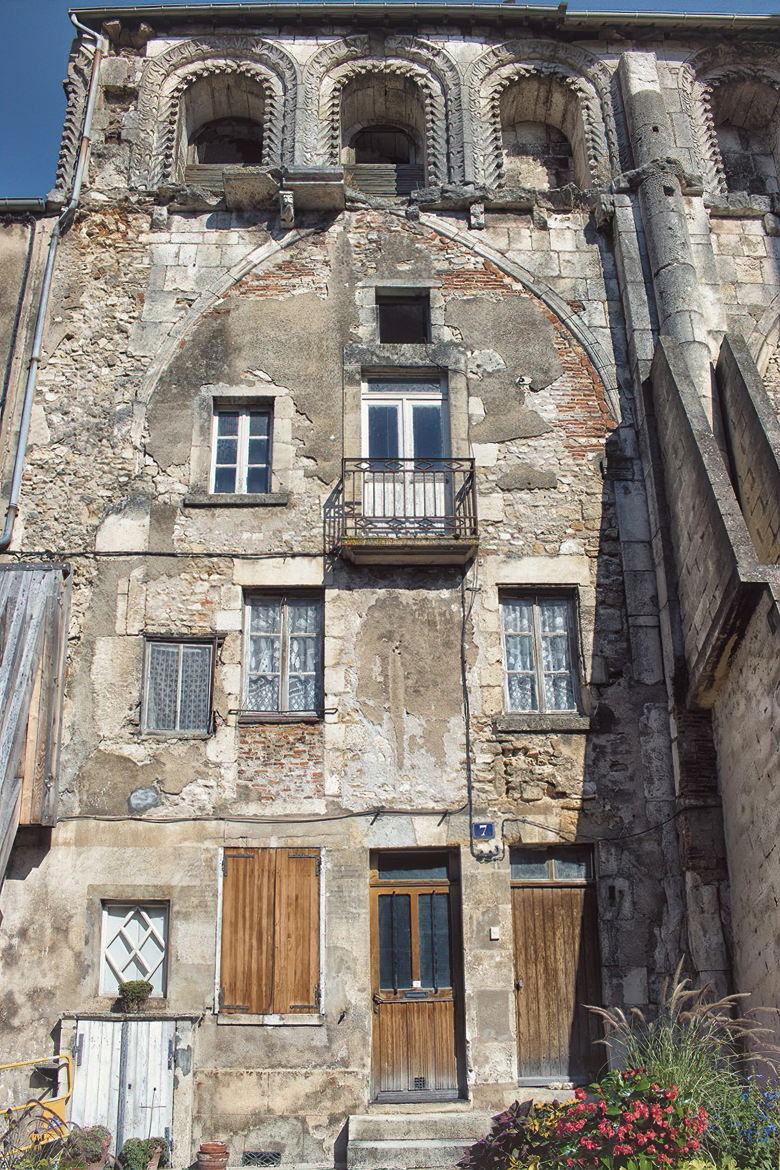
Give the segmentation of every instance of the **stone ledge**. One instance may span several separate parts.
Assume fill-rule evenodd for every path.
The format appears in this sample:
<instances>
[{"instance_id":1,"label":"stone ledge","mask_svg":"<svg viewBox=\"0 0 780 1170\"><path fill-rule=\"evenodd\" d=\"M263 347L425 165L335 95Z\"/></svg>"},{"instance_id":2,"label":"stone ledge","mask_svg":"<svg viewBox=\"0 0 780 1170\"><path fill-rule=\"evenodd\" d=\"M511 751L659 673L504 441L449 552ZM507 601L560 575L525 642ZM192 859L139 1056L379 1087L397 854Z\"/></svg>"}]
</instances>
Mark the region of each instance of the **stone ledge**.
<instances>
[{"instance_id":1,"label":"stone ledge","mask_svg":"<svg viewBox=\"0 0 780 1170\"><path fill-rule=\"evenodd\" d=\"M496 717L493 722L494 731L501 733L528 732L535 733L558 732L583 733L591 730L592 721L590 717L573 713L549 714L515 713Z\"/></svg>"},{"instance_id":2,"label":"stone ledge","mask_svg":"<svg viewBox=\"0 0 780 1170\"><path fill-rule=\"evenodd\" d=\"M286 492L277 492L273 493L254 493L192 494L184 498L182 506L192 508L239 507L272 507L285 506L289 503L290 493Z\"/></svg>"}]
</instances>

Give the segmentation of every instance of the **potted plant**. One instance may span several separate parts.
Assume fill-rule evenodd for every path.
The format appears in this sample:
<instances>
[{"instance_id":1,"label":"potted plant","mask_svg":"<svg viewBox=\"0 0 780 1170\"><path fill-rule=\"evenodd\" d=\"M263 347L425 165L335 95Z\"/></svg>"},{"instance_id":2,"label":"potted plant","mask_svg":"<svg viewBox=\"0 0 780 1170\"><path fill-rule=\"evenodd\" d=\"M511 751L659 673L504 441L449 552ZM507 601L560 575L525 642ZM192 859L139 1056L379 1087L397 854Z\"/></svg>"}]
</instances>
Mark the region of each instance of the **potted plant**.
<instances>
[{"instance_id":1,"label":"potted plant","mask_svg":"<svg viewBox=\"0 0 780 1170\"><path fill-rule=\"evenodd\" d=\"M148 999L153 989L151 983L145 980L131 980L118 983L118 998L121 1009L127 1012L139 1012Z\"/></svg>"},{"instance_id":2,"label":"potted plant","mask_svg":"<svg viewBox=\"0 0 780 1170\"><path fill-rule=\"evenodd\" d=\"M169 1163L169 1145L164 1137L152 1137L147 1139L130 1138L124 1144L118 1158L119 1166L124 1170L158 1170L158 1167L167 1167Z\"/></svg>"}]
</instances>

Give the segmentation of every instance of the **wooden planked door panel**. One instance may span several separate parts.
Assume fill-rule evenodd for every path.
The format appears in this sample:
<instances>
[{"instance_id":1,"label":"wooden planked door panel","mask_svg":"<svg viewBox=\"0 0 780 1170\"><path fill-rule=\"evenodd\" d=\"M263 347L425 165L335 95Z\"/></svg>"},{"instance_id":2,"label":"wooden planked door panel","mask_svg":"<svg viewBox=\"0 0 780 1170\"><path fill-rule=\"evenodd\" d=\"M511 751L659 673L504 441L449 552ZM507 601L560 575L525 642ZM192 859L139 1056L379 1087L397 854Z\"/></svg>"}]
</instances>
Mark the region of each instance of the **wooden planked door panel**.
<instances>
[{"instance_id":1,"label":"wooden planked door panel","mask_svg":"<svg viewBox=\"0 0 780 1170\"><path fill-rule=\"evenodd\" d=\"M584 1080L594 1075L604 1059L596 1042L600 1034L597 1018L583 1005L600 1003L600 977L595 890L591 886L541 885L515 886L512 891L519 1060L520 1078Z\"/></svg>"},{"instance_id":2,"label":"wooden planked door panel","mask_svg":"<svg viewBox=\"0 0 780 1170\"><path fill-rule=\"evenodd\" d=\"M394 888L388 885L372 889L373 990L374 994L373 1075L375 1094L458 1094L458 1065L456 1039L457 965L453 949L452 890L445 885L406 884ZM384 898L386 909L394 897L401 906L397 917L384 941L384 960L380 959L380 903ZM434 916L433 899L443 898ZM391 961L391 955L400 956L400 962ZM381 970L384 962L384 982Z\"/></svg>"}]
</instances>

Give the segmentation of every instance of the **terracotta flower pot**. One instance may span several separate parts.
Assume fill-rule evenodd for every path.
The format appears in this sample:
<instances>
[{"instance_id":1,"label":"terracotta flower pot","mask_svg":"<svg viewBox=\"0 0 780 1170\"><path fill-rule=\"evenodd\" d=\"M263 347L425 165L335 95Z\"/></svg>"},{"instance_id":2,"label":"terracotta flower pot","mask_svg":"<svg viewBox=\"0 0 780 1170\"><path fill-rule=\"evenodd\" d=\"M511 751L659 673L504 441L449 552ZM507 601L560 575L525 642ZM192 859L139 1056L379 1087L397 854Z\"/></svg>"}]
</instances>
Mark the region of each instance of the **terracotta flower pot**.
<instances>
[{"instance_id":1,"label":"terracotta flower pot","mask_svg":"<svg viewBox=\"0 0 780 1170\"><path fill-rule=\"evenodd\" d=\"M224 1170L228 1161L228 1149L222 1142L207 1142L201 1144L197 1153L197 1170Z\"/></svg>"}]
</instances>

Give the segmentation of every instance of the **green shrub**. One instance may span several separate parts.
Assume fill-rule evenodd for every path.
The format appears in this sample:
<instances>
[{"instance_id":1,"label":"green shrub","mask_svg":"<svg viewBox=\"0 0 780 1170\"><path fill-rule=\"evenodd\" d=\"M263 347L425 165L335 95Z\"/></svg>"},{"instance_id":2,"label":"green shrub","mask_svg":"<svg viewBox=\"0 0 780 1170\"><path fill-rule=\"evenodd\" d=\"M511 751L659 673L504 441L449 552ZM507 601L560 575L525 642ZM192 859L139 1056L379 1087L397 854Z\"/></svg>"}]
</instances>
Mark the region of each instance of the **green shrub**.
<instances>
[{"instance_id":1,"label":"green shrub","mask_svg":"<svg viewBox=\"0 0 780 1170\"><path fill-rule=\"evenodd\" d=\"M131 980L118 983L118 998L129 1008L133 1008L138 1007L147 1001L153 989L152 984L145 980Z\"/></svg>"},{"instance_id":2,"label":"green shrub","mask_svg":"<svg viewBox=\"0 0 780 1170\"><path fill-rule=\"evenodd\" d=\"M118 1157L118 1161L123 1170L145 1170L156 1149L160 1147L162 1151L159 1163L159 1167L166 1167L169 1163L169 1148L166 1139L162 1137L151 1137L147 1139L131 1138L125 1142Z\"/></svg>"},{"instance_id":3,"label":"green shrub","mask_svg":"<svg viewBox=\"0 0 780 1170\"><path fill-rule=\"evenodd\" d=\"M74 1166L85 1166L100 1161L106 1149L110 1146L112 1139L112 1133L104 1126L96 1125L91 1127L81 1128L75 1125L69 1133L64 1145L63 1156L63 1161Z\"/></svg>"}]
</instances>

